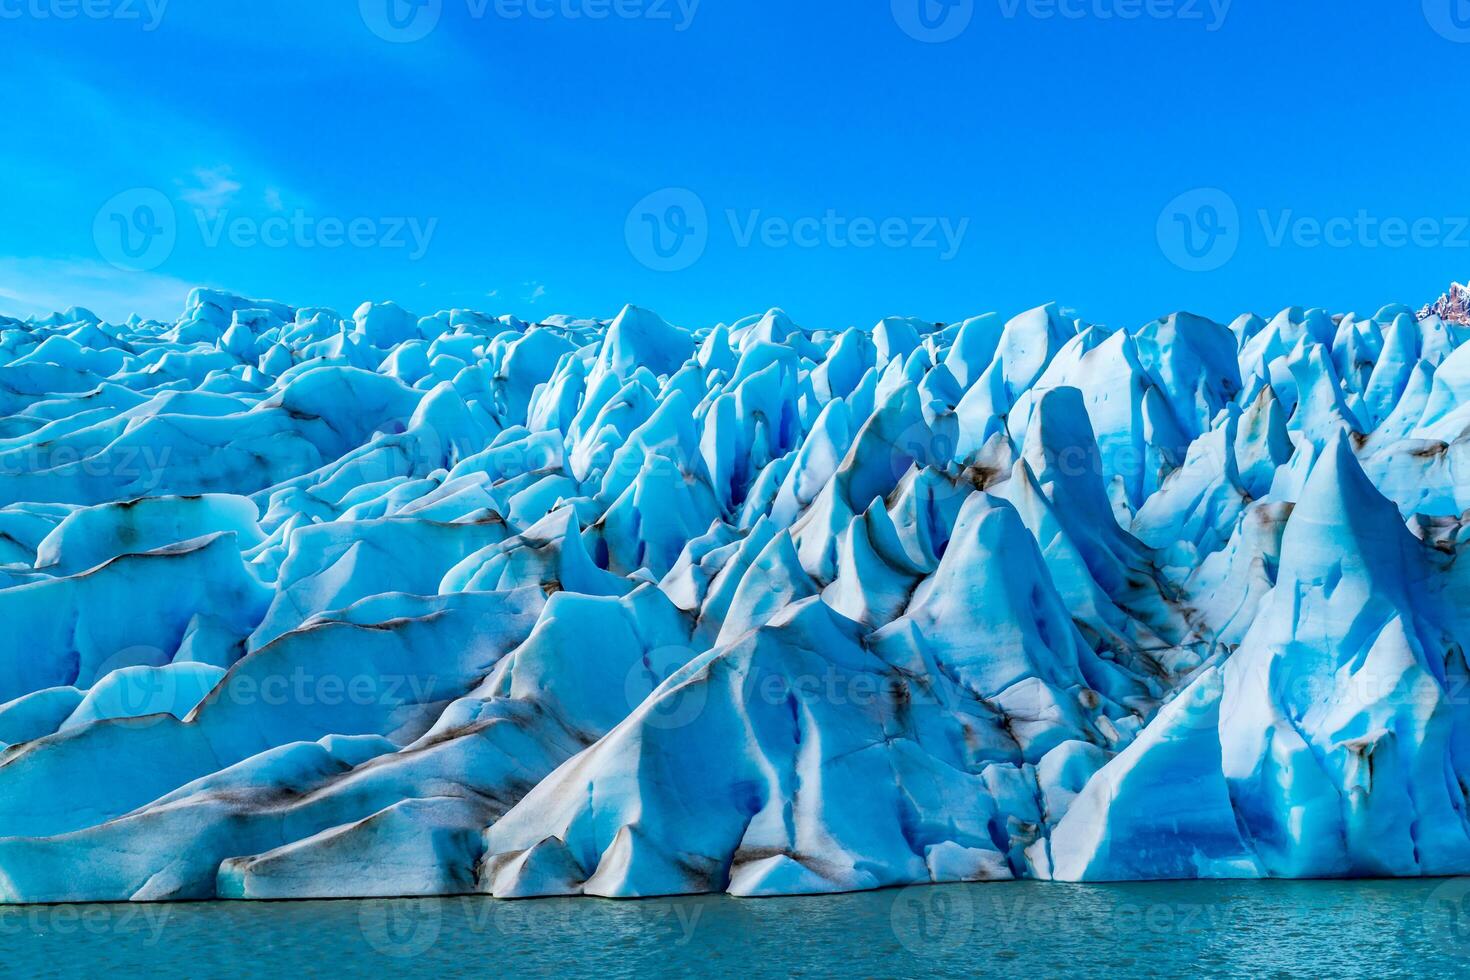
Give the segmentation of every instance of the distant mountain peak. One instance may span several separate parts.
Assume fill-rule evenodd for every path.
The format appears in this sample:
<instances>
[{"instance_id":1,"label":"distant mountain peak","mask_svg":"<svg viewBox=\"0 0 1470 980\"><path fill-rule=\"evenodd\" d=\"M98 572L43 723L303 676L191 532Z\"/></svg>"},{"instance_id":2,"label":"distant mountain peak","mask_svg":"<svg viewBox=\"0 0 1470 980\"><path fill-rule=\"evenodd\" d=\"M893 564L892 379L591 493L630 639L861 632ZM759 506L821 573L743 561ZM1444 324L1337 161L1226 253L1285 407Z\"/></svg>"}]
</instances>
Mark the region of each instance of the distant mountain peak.
<instances>
[{"instance_id":1,"label":"distant mountain peak","mask_svg":"<svg viewBox=\"0 0 1470 980\"><path fill-rule=\"evenodd\" d=\"M1425 306L1419 313L1419 319L1423 320L1432 315L1437 315L1444 321L1465 324L1470 324L1470 288L1457 282L1452 284L1448 292L1441 296L1437 302Z\"/></svg>"}]
</instances>

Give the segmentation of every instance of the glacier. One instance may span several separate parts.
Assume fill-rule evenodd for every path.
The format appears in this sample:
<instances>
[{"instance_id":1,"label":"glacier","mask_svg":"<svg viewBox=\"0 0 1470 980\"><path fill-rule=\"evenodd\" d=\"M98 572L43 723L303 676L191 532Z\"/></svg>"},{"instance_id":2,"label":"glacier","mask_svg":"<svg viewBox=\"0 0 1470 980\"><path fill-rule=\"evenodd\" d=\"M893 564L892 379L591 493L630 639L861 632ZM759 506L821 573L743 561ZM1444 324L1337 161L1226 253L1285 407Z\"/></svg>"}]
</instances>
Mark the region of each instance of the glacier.
<instances>
[{"instance_id":1,"label":"glacier","mask_svg":"<svg viewBox=\"0 0 1470 980\"><path fill-rule=\"evenodd\" d=\"M458 309L420 317L391 302L364 304L350 317L197 288L177 321L106 322L84 309L0 323L0 817L0 902L490 894L497 897L821 894L928 882L1470 875L1470 561L1470 324L1440 311L1389 305L1370 317L1296 308L1222 324L1181 312L1133 329L1090 324L1055 305L947 324L893 316L868 329L808 330L780 310L695 330L629 305L610 321L556 316L534 323Z\"/></svg>"}]
</instances>

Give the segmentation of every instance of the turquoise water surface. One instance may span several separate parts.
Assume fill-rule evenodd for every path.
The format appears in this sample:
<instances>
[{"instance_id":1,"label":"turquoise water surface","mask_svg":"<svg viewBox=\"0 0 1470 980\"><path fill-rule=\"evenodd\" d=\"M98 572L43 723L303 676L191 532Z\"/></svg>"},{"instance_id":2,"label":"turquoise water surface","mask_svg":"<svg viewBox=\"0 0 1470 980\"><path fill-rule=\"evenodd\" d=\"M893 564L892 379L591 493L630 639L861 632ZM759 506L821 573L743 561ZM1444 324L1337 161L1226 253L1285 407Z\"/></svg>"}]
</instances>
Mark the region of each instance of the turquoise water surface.
<instances>
[{"instance_id":1,"label":"turquoise water surface","mask_svg":"<svg viewBox=\"0 0 1470 980\"><path fill-rule=\"evenodd\" d=\"M12 907L0 909L0 955L7 976L80 977L132 973L197 977L374 975L443 978L521 976L672 977L698 973L729 977L997 975L1012 976L1418 976L1470 972L1470 879L1430 881L1346 882L1195 882L1084 886L1026 883L928 887L831 897L743 900L717 896L628 902L563 899L508 903L481 898L263 903L215 903Z\"/></svg>"}]
</instances>

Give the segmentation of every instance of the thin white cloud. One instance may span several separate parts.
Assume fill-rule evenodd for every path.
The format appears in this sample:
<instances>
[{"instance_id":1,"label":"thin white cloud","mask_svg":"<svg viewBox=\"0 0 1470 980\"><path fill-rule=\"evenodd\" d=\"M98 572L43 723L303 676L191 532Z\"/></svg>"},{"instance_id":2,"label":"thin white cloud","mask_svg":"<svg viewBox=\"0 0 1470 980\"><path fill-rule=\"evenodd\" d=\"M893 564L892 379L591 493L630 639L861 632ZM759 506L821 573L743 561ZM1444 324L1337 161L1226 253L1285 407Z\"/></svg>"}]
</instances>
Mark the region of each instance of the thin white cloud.
<instances>
[{"instance_id":1,"label":"thin white cloud","mask_svg":"<svg viewBox=\"0 0 1470 980\"><path fill-rule=\"evenodd\" d=\"M193 173L194 184L179 181L180 187L179 195L181 199L198 207L210 210L218 210L232 203L243 186L233 175L232 167L222 165L214 168L196 168Z\"/></svg>"},{"instance_id":2,"label":"thin white cloud","mask_svg":"<svg viewBox=\"0 0 1470 980\"><path fill-rule=\"evenodd\" d=\"M75 306L85 307L110 322L123 322L133 313L146 318L173 321L183 309L188 294L195 284L164 275L125 271L97 260L0 257L0 312L13 316L43 316Z\"/></svg>"}]
</instances>

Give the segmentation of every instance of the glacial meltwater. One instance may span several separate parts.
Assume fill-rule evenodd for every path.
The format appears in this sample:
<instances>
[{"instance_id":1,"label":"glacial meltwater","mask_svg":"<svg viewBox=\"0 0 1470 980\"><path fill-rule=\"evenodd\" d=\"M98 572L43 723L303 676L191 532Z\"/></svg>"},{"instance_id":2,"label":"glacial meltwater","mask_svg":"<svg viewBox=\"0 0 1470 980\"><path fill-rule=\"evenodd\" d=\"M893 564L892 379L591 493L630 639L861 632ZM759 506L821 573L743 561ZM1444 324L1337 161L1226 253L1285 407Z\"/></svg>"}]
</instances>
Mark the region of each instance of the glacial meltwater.
<instances>
[{"instance_id":1,"label":"glacial meltwater","mask_svg":"<svg viewBox=\"0 0 1470 980\"><path fill-rule=\"evenodd\" d=\"M110 974L203 977L281 976L502 977L523 975L617 977L856 975L876 977L967 976L1118 976L1367 977L1449 975L1470 969L1470 879L1379 881L1221 881L1073 886L1030 882L920 887L834 896L751 900L714 896L615 902L585 898L510 902L480 897L335 901L0 906L0 960L9 976L91 977L104 961Z\"/></svg>"}]
</instances>

